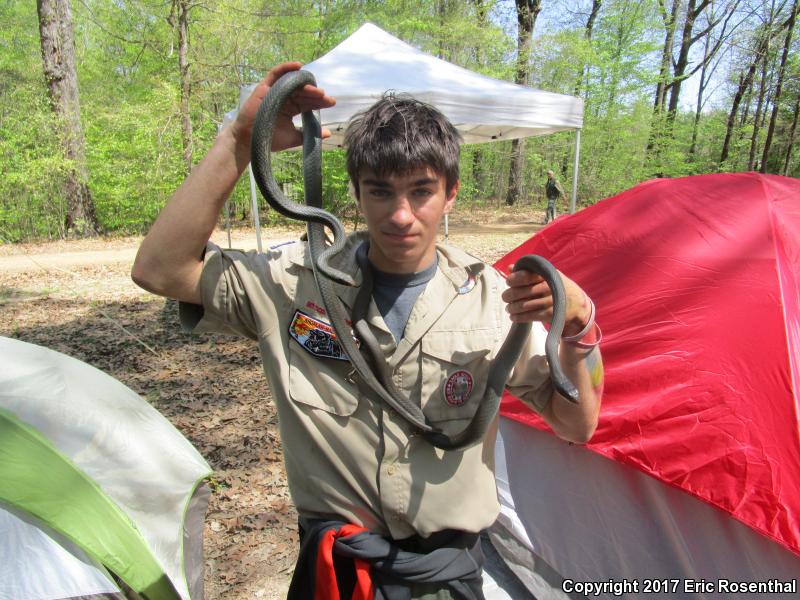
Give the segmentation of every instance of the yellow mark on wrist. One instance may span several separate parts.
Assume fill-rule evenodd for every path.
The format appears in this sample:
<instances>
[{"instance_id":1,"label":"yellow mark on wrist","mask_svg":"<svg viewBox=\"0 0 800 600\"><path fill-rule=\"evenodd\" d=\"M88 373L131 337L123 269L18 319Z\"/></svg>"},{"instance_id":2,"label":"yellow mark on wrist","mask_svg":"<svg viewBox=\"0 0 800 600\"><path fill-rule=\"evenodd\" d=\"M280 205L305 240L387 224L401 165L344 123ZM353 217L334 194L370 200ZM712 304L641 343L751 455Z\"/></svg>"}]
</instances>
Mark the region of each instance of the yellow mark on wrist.
<instances>
[{"instance_id":1,"label":"yellow mark on wrist","mask_svg":"<svg viewBox=\"0 0 800 600\"><path fill-rule=\"evenodd\" d=\"M604 379L604 371L602 363L598 361L598 363L591 371L591 380L593 388L598 388L603 385Z\"/></svg>"},{"instance_id":2,"label":"yellow mark on wrist","mask_svg":"<svg viewBox=\"0 0 800 600\"><path fill-rule=\"evenodd\" d=\"M604 381L604 369L602 360L596 345L585 355L586 367L589 371L591 384L595 390L602 389Z\"/></svg>"}]
</instances>

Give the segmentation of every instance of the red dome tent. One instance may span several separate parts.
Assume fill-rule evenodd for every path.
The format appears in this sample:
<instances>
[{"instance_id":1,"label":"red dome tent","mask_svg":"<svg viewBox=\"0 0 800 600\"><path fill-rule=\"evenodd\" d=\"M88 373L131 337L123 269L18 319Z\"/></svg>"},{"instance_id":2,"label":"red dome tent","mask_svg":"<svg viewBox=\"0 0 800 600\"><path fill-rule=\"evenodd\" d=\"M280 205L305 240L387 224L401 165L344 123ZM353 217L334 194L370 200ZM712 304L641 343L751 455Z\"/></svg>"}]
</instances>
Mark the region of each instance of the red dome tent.
<instances>
[{"instance_id":1,"label":"red dome tent","mask_svg":"<svg viewBox=\"0 0 800 600\"><path fill-rule=\"evenodd\" d=\"M526 508L527 496L538 489L519 465L521 452L537 452L532 444L541 443L565 460L551 485L563 483L572 495L565 502L591 490L595 494L591 531L585 532L607 556L591 565L568 565L581 558L557 548L561 544L584 544L585 538L557 542L541 538L539 525L525 526L531 544L563 577L573 573L596 580L647 574L630 572L631 564L652 565L652 576L713 577L759 576L758 560L738 573L724 572L724 560L698 573L687 553L697 532L666 499L677 498L673 487L718 508L774 542L778 564L774 576L800 572L800 437L798 399L800 373L800 180L748 173L711 175L649 181L571 216L561 218L496 263L502 271L523 254L541 254L585 288L595 302L604 337L602 347L606 370L605 394L598 431L587 449L658 479L664 498L643 498L655 487L622 470L620 476L638 481L625 490L607 489L620 481L573 481L581 464L598 464L585 449L547 441L536 431L515 429L519 423L544 431L547 426L514 398L505 398L501 409L506 450L509 498L523 522L555 519L564 506ZM649 505L673 532L663 551L652 553L653 543L630 516L604 522L602 504L612 502L615 494L634 496L640 508ZM731 546L731 536L724 530L715 534L718 550L729 555L748 550ZM619 528L639 529L629 540Z\"/></svg>"}]
</instances>

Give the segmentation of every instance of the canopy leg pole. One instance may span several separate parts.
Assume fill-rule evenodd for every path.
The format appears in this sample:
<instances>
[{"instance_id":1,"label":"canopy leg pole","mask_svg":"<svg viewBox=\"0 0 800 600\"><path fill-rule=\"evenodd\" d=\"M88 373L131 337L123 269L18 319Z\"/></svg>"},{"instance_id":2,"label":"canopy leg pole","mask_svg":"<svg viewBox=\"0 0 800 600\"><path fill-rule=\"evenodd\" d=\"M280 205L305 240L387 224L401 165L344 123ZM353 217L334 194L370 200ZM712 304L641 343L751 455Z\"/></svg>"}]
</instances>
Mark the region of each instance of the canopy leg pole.
<instances>
[{"instance_id":1,"label":"canopy leg pole","mask_svg":"<svg viewBox=\"0 0 800 600\"><path fill-rule=\"evenodd\" d=\"M574 159L573 176L572 191L570 205L570 214L574 214L576 211L576 206L577 190L579 166L580 143L581 135L581 129L577 129L576 131Z\"/></svg>"},{"instance_id":2,"label":"canopy leg pole","mask_svg":"<svg viewBox=\"0 0 800 600\"><path fill-rule=\"evenodd\" d=\"M260 222L256 192L256 185L251 164L248 167L249 174L252 206L252 211L257 243L257 249L260 254L262 251L262 245L260 227Z\"/></svg>"}]
</instances>

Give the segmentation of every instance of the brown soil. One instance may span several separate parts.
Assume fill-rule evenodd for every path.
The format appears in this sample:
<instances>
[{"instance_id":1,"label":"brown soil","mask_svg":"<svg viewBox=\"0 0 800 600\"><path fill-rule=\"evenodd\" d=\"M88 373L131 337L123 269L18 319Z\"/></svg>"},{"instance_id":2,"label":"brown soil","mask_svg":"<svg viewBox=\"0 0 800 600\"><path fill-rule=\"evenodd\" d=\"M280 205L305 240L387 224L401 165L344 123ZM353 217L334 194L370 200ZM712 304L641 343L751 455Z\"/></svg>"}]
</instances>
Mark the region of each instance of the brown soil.
<instances>
[{"instance_id":1,"label":"brown soil","mask_svg":"<svg viewBox=\"0 0 800 600\"><path fill-rule=\"evenodd\" d=\"M276 417L256 346L249 341L220 335L187 335L178 330L176 303L147 294L129 281L130 266L141 238L121 238L0 246L0 334L62 351L109 373L149 400L195 445L214 469L213 490L205 526L205 591L208 599L284 598L296 556L296 514L288 492ZM525 219L505 216L502 223L487 217L484 222L453 218L448 241L491 263L541 228L541 216L529 212ZM264 246L299 236L299 229L264 230ZM233 232L233 247L255 248L255 236L252 229ZM218 231L214 240L227 247L227 233Z\"/></svg>"}]
</instances>

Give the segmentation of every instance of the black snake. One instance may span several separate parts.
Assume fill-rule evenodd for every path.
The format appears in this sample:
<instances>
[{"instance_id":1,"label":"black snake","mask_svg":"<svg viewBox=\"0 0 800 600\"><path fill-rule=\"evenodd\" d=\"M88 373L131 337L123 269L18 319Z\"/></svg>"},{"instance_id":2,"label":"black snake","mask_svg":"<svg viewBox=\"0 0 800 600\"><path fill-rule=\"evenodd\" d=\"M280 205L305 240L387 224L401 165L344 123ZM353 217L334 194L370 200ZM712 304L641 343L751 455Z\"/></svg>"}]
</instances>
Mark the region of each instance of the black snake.
<instances>
[{"instance_id":1,"label":"black snake","mask_svg":"<svg viewBox=\"0 0 800 600\"><path fill-rule=\"evenodd\" d=\"M319 123L311 111L302 113L305 205L298 204L285 197L273 176L271 166L271 150L274 127L281 108L292 93L307 84L316 85L314 74L301 70L285 74L271 87L259 108L253 125L251 155L253 174L259 189L272 208L284 215L307 222L309 247L315 278L338 342L361 379L377 396L406 420L434 446L444 449L462 449L480 441L497 413L505 385L520 355L531 328L531 323L513 323L489 371L485 393L472 420L464 430L454 436L446 436L428 423L420 407L406 398L393 384L391 374L380 347L365 320L372 290L372 276L368 260L359 265L362 272L362 282L353 309L352 328L368 352L374 368L369 364L354 340L345 307L333 290L332 282L356 287L355 277L331 266L330 260L344 248L346 235L342 224L335 216L322 208L321 132ZM543 257L528 254L517 261L513 270L523 269L540 274L550 287L554 304L552 321L545 346L552 382L558 392L573 403L578 401L578 391L561 370L558 354L558 346L565 322L566 299L562 281L554 267ZM333 232L333 242L327 247L325 225Z\"/></svg>"}]
</instances>

